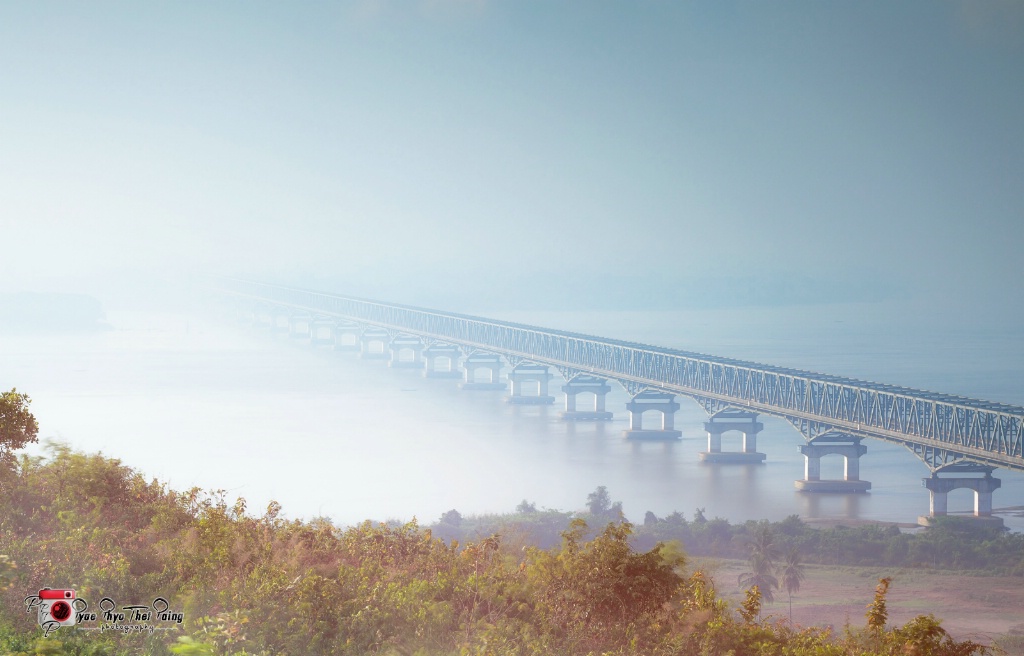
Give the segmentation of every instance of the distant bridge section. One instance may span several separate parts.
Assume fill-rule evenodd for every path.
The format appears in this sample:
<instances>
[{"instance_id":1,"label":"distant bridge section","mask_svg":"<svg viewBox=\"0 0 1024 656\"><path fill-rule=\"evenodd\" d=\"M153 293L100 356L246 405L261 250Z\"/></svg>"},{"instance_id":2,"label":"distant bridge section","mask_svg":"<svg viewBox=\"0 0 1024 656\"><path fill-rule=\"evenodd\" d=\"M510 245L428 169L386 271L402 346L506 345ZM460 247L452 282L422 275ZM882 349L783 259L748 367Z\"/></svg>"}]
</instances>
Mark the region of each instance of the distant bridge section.
<instances>
[{"instance_id":1,"label":"distant bridge section","mask_svg":"<svg viewBox=\"0 0 1024 656\"><path fill-rule=\"evenodd\" d=\"M1024 407L1003 404L658 347L421 308L386 303L232 278L217 278L213 286L219 293L296 312L354 323L386 331L393 336L417 336L427 344L457 345L467 353L480 352L502 355L514 366L525 362L554 366L568 381L585 375L616 380L634 397L647 392L677 394L694 398L711 414L730 408L773 415L789 420L809 441L841 432L855 439L870 437L904 445L924 460L933 471L1005 468L1024 472Z\"/></svg>"}]
</instances>

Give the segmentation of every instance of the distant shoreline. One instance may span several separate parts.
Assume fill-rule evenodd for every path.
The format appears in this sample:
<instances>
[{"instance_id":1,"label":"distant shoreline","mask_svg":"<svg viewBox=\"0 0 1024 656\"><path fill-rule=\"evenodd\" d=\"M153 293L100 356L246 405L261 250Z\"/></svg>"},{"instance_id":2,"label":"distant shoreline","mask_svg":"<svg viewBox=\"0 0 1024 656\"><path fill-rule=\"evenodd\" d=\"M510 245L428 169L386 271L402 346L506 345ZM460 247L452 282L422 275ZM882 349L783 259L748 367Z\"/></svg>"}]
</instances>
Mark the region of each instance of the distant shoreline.
<instances>
[{"instance_id":1,"label":"distant shoreline","mask_svg":"<svg viewBox=\"0 0 1024 656\"><path fill-rule=\"evenodd\" d=\"M793 596L793 622L801 626L830 626L839 631L848 623L852 626L861 626L877 579L886 576L892 577L893 583L888 598L891 624L907 622L926 608L942 621L943 626L956 640L971 639L992 646L1001 636L1024 635L1024 613L1017 609L1024 608L1024 589L1018 577L993 576L975 572L965 573L880 566L832 566L808 564L806 568L807 578ZM734 603L741 601L741 589L736 585L737 575L750 569L747 561L692 556L693 565L708 567L723 597ZM789 618L789 599L784 589L775 592L775 603L764 606L764 614L781 618Z\"/></svg>"},{"instance_id":2,"label":"distant shoreline","mask_svg":"<svg viewBox=\"0 0 1024 656\"><path fill-rule=\"evenodd\" d=\"M95 332L111 330L111 326L104 321L105 316L101 302L93 297L85 294L20 292L0 294L0 333L22 334L28 332L58 333L77 332Z\"/></svg>"},{"instance_id":3,"label":"distant shoreline","mask_svg":"<svg viewBox=\"0 0 1024 656\"><path fill-rule=\"evenodd\" d=\"M907 529L914 528L924 528L918 524L910 522L897 522L871 519L867 518L808 518L800 517L801 521L805 524L813 528L834 528L840 526L854 527L865 526L881 526L883 527L894 526Z\"/></svg>"}]
</instances>

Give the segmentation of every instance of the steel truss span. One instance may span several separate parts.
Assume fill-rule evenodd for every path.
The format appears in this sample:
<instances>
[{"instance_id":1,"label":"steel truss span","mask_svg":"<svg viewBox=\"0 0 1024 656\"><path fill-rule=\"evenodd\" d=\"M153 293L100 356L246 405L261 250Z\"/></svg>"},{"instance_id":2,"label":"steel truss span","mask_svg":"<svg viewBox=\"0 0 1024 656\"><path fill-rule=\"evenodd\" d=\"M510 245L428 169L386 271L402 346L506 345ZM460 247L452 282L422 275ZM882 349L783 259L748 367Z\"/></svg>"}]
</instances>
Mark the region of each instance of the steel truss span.
<instances>
[{"instance_id":1,"label":"steel truss span","mask_svg":"<svg viewBox=\"0 0 1024 656\"><path fill-rule=\"evenodd\" d=\"M580 374L590 374L620 382L632 395L648 388L696 398L706 409L733 407L786 418L808 438L830 431L904 444L935 470L968 463L1024 471L1024 407L1003 404L658 347L475 317L231 278L217 278L213 284L214 290L231 296L295 311L383 328L393 335L415 335L430 343L456 344L469 352L476 350L503 355L514 365L526 361L553 366L568 379Z\"/></svg>"}]
</instances>

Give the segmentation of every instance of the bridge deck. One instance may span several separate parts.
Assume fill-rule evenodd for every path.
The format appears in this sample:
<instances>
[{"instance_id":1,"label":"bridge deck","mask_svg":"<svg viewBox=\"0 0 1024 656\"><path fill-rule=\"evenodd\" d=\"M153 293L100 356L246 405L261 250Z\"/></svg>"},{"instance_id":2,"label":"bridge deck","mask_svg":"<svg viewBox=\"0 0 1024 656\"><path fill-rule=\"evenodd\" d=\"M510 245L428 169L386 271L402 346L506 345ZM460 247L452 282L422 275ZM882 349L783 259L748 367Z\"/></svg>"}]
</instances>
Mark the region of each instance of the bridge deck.
<instances>
[{"instance_id":1,"label":"bridge deck","mask_svg":"<svg viewBox=\"0 0 1024 656\"><path fill-rule=\"evenodd\" d=\"M1024 407L755 363L458 314L230 278L215 281L217 292L325 317L347 320L437 342L504 355L513 362L528 361L555 366L566 378L585 373L616 380L633 394L647 388L694 397L708 407L737 407L786 418L809 437L831 430L904 444L935 470L964 461L1024 471Z\"/></svg>"}]
</instances>

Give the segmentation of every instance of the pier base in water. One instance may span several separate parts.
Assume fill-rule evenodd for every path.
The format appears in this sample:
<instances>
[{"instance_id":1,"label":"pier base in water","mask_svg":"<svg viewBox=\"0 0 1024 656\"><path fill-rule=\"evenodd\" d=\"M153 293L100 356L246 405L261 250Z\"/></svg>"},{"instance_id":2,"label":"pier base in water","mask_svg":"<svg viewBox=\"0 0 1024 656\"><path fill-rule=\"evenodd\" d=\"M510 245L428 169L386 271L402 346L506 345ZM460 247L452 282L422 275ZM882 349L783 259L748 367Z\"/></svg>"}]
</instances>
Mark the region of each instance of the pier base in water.
<instances>
[{"instance_id":1,"label":"pier base in water","mask_svg":"<svg viewBox=\"0 0 1024 656\"><path fill-rule=\"evenodd\" d=\"M426 370L422 373L425 378L450 379L462 378L463 374L458 371L444 371L434 370L432 371Z\"/></svg>"},{"instance_id":2,"label":"pier base in water","mask_svg":"<svg viewBox=\"0 0 1024 656\"><path fill-rule=\"evenodd\" d=\"M697 454L701 462L723 464L758 464L763 463L766 459L766 454L759 452L722 452L724 451L713 452L705 451Z\"/></svg>"},{"instance_id":3,"label":"pier base in water","mask_svg":"<svg viewBox=\"0 0 1024 656\"><path fill-rule=\"evenodd\" d=\"M553 396L531 396L522 395L518 396L510 396L505 399L508 404L519 405L548 405L553 404L555 400Z\"/></svg>"},{"instance_id":4,"label":"pier base in water","mask_svg":"<svg viewBox=\"0 0 1024 656\"><path fill-rule=\"evenodd\" d=\"M859 458L866 453L867 449L861 442L861 438L836 431L829 431L814 438L807 444L800 446L800 451L805 457L805 478L794 482L796 490L812 493L865 493L871 489L871 482L860 480ZM844 479L821 479L821 458L830 455L838 455L844 458Z\"/></svg>"},{"instance_id":5,"label":"pier base in water","mask_svg":"<svg viewBox=\"0 0 1024 656\"><path fill-rule=\"evenodd\" d=\"M623 431L623 436L629 440L640 441L664 441L681 439L682 432L674 429L674 412L679 409L679 405L674 399L674 394L649 389L638 392L626 406L630 419L630 428ZM650 410L656 411L661 414L661 429L643 429L643 413Z\"/></svg>"},{"instance_id":6,"label":"pier base in water","mask_svg":"<svg viewBox=\"0 0 1024 656\"><path fill-rule=\"evenodd\" d=\"M606 380L591 375L581 374L571 379L561 389L566 394L565 401L565 410L560 414L560 418L567 421L604 421L613 419L613 413L606 411L606 396L611 389ZM577 406L577 396L582 393L594 394L594 404L592 410L579 410Z\"/></svg>"},{"instance_id":7,"label":"pier base in water","mask_svg":"<svg viewBox=\"0 0 1024 656\"><path fill-rule=\"evenodd\" d=\"M581 411L576 410L572 411L564 411L559 415L561 419L568 421L601 421L613 419L613 413L605 411Z\"/></svg>"},{"instance_id":8,"label":"pier base in water","mask_svg":"<svg viewBox=\"0 0 1024 656\"><path fill-rule=\"evenodd\" d=\"M963 527L982 526L1003 528L1005 522L1001 517L989 516L961 515L945 515L943 516L919 516L918 521L919 526L932 527L939 523L953 522Z\"/></svg>"},{"instance_id":9,"label":"pier base in water","mask_svg":"<svg viewBox=\"0 0 1024 656\"><path fill-rule=\"evenodd\" d=\"M796 489L801 492L818 493L837 493L841 494L854 493L854 494L865 493L872 488L870 481L852 480L801 480L797 479L794 483Z\"/></svg>"},{"instance_id":10,"label":"pier base in water","mask_svg":"<svg viewBox=\"0 0 1024 656\"><path fill-rule=\"evenodd\" d=\"M465 358L463 363L464 375L464 380L459 387L464 390L506 390L506 383L500 380L500 374L502 367L502 361L499 355L486 353L474 353ZM476 382L476 371L482 369L489 371L489 380Z\"/></svg>"},{"instance_id":11,"label":"pier base in water","mask_svg":"<svg viewBox=\"0 0 1024 656\"><path fill-rule=\"evenodd\" d=\"M549 372L547 366L534 363L519 363L508 375L510 394L506 399L506 403L518 405L546 405L554 403L554 397L548 394L548 385L552 376ZM524 383L537 382L537 395L527 394Z\"/></svg>"},{"instance_id":12,"label":"pier base in water","mask_svg":"<svg viewBox=\"0 0 1024 656\"><path fill-rule=\"evenodd\" d=\"M671 441L680 440L682 435L681 431L669 429L653 430L655 429L628 429L623 431L623 436L627 439L637 441Z\"/></svg>"}]
</instances>

